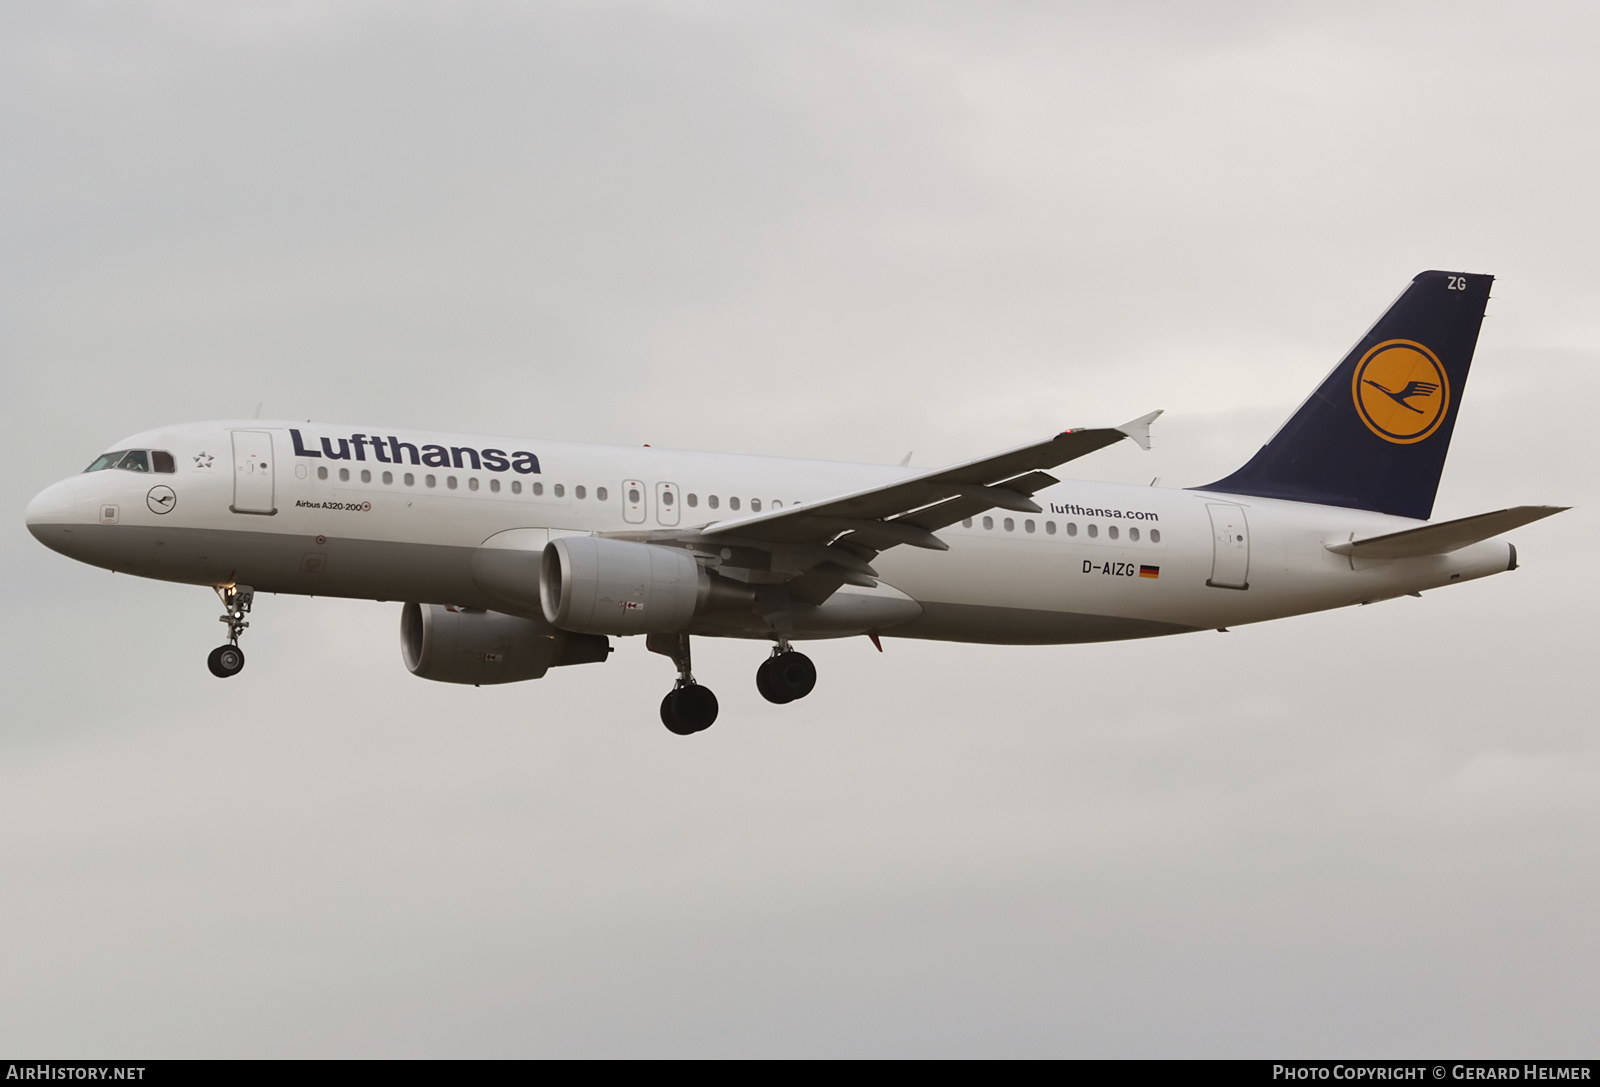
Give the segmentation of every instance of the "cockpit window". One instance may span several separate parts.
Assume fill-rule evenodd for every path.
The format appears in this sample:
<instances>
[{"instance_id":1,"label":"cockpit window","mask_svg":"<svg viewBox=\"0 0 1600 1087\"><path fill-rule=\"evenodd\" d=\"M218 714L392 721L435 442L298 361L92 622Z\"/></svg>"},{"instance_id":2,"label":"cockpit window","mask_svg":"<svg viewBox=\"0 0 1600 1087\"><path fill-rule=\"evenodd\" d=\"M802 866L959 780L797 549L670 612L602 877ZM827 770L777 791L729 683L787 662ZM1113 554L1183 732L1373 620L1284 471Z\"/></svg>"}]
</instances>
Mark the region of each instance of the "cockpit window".
<instances>
[{"instance_id":1,"label":"cockpit window","mask_svg":"<svg viewBox=\"0 0 1600 1087\"><path fill-rule=\"evenodd\" d=\"M95 460L84 472L91 472L114 468L138 472L175 473L175 459L171 453L166 451L128 450L119 450L104 454Z\"/></svg>"}]
</instances>

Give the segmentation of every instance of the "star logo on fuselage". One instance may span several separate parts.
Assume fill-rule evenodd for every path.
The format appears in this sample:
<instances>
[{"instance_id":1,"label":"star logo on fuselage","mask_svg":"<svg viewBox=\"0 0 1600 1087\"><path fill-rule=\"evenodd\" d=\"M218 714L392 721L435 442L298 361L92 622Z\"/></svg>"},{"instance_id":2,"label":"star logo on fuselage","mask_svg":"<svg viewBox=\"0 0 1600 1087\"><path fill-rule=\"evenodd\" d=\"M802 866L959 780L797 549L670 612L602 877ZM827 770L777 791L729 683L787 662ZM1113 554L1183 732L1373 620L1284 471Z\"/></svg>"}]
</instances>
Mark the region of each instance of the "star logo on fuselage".
<instances>
[{"instance_id":1,"label":"star logo on fuselage","mask_svg":"<svg viewBox=\"0 0 1600 1087\"><path fill-rule=\"evenodd\" d=\"M194 456L195 465L199 468L210 468L214 459L209 453L202 452Z\"/></svg>"}]
</instances>

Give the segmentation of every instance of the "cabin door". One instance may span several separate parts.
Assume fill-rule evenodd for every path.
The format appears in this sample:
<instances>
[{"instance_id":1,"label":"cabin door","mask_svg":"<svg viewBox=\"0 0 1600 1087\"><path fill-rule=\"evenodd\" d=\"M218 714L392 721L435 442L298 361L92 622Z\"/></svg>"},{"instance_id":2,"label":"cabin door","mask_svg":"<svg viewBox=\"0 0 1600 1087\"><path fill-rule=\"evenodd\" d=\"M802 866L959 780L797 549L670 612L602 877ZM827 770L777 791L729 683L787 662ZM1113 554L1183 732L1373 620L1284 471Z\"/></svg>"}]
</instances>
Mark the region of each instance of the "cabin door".
<instances>
[{"instance_id":1,"label":"cabin door","mask_svg":"<svg viewBox=\"0 0 1600 1087\"><path fill-rule=\"evenodd\" d=\"M234 479L234 498L230 508L234 513L275 514L273 441L270 432L237 430L232 432Z\"/></svg>"},{"instance_id":2,"label":"cabin door","mask_svg":"<svg viewBox=\"0 0 1600 1087\"><path fill-rule=\"evenodd\" d=\"M1243 507L1237 504L1207 504L1213 531L1214 553L1212 575L1206 582L1208 586L1243 590L1248 588L1249 556L1249 533Z\"/></svg>"}]
</instances>

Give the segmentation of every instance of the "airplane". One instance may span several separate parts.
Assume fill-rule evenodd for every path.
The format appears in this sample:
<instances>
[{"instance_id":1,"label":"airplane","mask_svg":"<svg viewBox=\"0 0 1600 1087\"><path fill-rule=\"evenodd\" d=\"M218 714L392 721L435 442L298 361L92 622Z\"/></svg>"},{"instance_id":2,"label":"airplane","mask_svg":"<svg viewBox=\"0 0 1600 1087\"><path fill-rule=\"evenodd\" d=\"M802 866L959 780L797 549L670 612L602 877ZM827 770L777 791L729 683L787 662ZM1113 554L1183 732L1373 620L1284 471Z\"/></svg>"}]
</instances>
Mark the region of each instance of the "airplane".
<instances>
[{"instance_id":1,"label":"airplane","mask_svg":"<svg viewBox=\"0 0 1600 1087\"><path fill-rule=\"evenodd\" d=\"M1151 637L1214 629L1397 597L1517 569L1516 547L1495 537L1568 507L1520 506L1432 524L1429 519L1494 277L1432 270L1419 274L1280 430L1240 469L1209 485L1179 489L1058 480L1049 470L1127 438L1148 450L1153 412L1116 427L1067 429L1047 439L937 470L295 422L225 421L167 426L122 439L78 474L43 489L26 508L27 527L44 545L81 562L139 576L212 587L222 600L228 639L207 658L213 675L233 678L245 665L239 642L259 591L400 601L403 664L422 679L476 685L539 679L551 668L606 661L613 637L645 635L647 649L671 658L678 678L660 705L661 723L679 736L702 732L717 719L718 700L692 673L691 637L732 637L773 643L755 674L759 693L776 705L807 697L818 679L814 664L793 643L815 638L896 637L997 644L1065 644Z\"/></svg>"}]
</instances>

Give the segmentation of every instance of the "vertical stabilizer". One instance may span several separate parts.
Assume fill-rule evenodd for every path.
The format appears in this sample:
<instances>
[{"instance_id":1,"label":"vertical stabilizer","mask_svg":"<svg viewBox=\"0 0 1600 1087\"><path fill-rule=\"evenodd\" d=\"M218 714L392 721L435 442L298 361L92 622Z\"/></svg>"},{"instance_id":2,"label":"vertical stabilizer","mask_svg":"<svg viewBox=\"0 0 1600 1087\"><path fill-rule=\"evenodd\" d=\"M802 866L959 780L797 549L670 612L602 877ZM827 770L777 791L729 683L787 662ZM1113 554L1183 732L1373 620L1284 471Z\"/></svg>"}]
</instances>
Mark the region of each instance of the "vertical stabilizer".
<instances>
[{"instance_id":1,"label":"vertical stabilizer","mask_svg":"<svg viewBox=\"0 0 1600 1087\"><path fill-rule=\"evenodd\" d=\"M1424 520L1430 516L1493 279L1488 275L1428 271L1421 273L1284 426L1247 464L1226 478L1196 489L1364 509Z\"/></svg>"}]
</instances>

